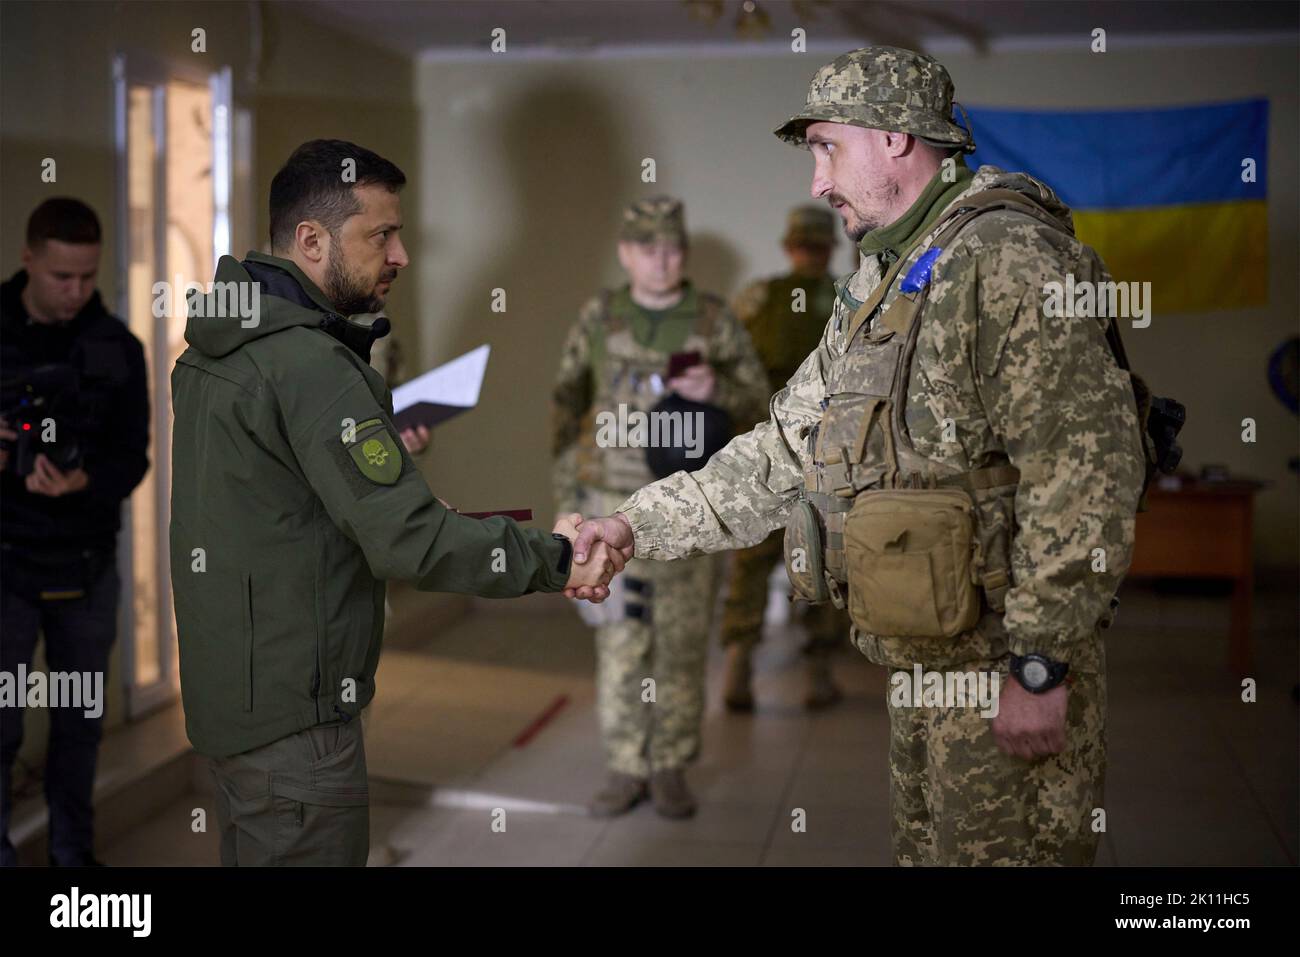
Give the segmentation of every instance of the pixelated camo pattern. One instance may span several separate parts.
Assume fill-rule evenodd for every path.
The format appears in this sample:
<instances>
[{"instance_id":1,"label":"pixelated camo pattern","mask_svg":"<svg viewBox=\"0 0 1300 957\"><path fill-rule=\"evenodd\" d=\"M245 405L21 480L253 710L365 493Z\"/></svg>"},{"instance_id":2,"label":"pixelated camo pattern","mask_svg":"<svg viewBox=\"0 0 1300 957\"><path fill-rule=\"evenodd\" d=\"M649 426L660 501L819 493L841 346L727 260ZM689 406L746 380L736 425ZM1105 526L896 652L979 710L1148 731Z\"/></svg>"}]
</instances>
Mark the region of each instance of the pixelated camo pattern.
<instances>
[{"instance_id":1,"label":"pixelated camo pattern","mask_svg":"<svg viewBox=\"0 0 1300 957\"><path fill-rule=\"evenodd\" d=\"M1043 285L1073 272L1077 280L1109 279L1093 249L1022 214L1001 210L982 215L939 256L919 334L906 396L905 423L917 451L952 470L970 470L1004 453L1021 472L1011 556L1013 583L1006 597L1005 626L1012 652L1034 651L1071 662L1073 671L1096 671L1100 644L1097 627L1131 560L1135 513L1145 471L1135 405L1127 375L1115 364L1104 338L1104 320L1044 316ZM821 419L827 369L847 348L848 307L838 299L820 344L771 402L769 420L733 440L700 471L670 477L643 488L620 506L636 533L638 557L666 559L756 545L785 523L791 505L804 485L804 469L812 466L807 437ZM1005 187L1031 193L1067 222L1068 211L1048 188L1027 176L982 166L966 192ZM986 648L953 644L946 654L926 660L927 668L1006 652L1006 638L989 638ZM880 640L861 648L872 660L902 665L916 658L903 640ZM848 284L849 294L865 300L882 272L875 257L866 257ZM942 441L944 419L955 424L956 442Z\"/></svg>"}]
</instances>

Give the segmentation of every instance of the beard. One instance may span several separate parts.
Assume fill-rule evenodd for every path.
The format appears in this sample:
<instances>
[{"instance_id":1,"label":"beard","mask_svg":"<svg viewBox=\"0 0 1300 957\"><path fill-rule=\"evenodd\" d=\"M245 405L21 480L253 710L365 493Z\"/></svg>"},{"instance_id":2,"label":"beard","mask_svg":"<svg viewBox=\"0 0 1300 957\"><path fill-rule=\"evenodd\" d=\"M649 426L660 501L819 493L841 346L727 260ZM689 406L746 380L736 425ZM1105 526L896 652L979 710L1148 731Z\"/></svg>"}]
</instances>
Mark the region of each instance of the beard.
<instances>
[{"instance_id":1,"label":"beard","mask_svg":"<svg viewBox=\"0 0 1300 957\"><path fill-rule=\"evenodd\" d=\"M853 222L846 218L844 224L844 234L855 244L870 232L889 224L882 211L890 207L901 191L898 181L890 181L882 184L868 193L860 204L851 203L843 194L833 193L828 196L828 201L845 203L854 216ZM861 212L860 206L867 206L870 211L866 213Z\"/></svg>"},{"instance_id":2,"label":"beard","mask_svg":"<svg viewBox=\"0 0 1300 957\"><path fill-rule=\"evenodd\" d=\"M375 293L375 284L349 271L336 242L331 242L327 262L324 293L340 315L346 316L379 312L383 307L385 299Z\"/></svg>"},{"instance_id":3,"label":"beard","mask_svg":"<svg viewBox=\"0 0 1300 957\"><path fill-rule=\"evenodd\" d=\"M846 222L844 228L844 232L847 238L855 245L861 241L864 236L875 228L875 226L859 218L857 225L852 227Z\"/></svg>"}]
</instances>

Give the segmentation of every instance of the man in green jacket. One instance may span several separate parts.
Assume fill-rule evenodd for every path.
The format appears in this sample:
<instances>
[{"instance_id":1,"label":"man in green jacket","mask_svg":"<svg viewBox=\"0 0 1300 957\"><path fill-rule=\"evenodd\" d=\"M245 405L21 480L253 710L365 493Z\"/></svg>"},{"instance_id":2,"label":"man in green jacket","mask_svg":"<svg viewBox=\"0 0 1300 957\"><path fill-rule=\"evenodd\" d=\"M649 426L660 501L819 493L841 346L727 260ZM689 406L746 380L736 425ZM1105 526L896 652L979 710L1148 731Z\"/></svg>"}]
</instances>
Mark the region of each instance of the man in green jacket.
<instances>
[{"instance_id":1,"label":"man in green jacket","mask_svg":"<svg viewBox=\"0 0 1300 957\"><path fill-rule=\"evenodd\" d=\"M503 516L480 521L452 513L435 498L398 437L389 388L368 362L371 343L388 325L365 326L346 317L379 310L407 256L400 239L402 173L393 163L349 142L317 139L298 148L272 181L270 199L271 254L221 258L211 290L190 299L185 350L173 370L171 569L188 735L197 751L212 757L223 864L365 864L369 840L368 791L360 722L354 720L372 697L383 628L385 579L408 580L421 589L503 598L573 586L589 566L570 565L570 537L522 528ZM620 553L599 560L598 594L623 564Z\"/></svg>"}]
</instances>

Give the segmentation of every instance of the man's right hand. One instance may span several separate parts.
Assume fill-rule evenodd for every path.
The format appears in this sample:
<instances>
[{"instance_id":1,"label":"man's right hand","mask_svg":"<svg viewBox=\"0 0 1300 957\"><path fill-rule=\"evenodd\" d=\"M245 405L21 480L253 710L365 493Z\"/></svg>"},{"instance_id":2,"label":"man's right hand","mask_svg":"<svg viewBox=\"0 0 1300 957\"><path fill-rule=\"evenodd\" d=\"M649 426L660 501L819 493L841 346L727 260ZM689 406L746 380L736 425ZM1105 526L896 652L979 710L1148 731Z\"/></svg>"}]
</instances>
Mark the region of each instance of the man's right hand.
<instances>
[{"instance_id":1,"label":"man's right hand","mask_svg":"<svg viewBox=\"0 0 1300 957\"><path fill-rule=\"evenodd\" d=\"M0 440L12 441L17 439L17 433L9 428L6 420L0 417ZM9 457L9 451L0 447L0 472L7 468Z\"/></svg>"},{"instance_id":2,"label":"man's right hand","mask_svg":"<svg viewBox=\"0 0 1300 957\"><path fill-rule=\"evenodd\" d=\"M564 590L565 595L572 598L579 598L598 603L609 596L608 584L614 576L623 570L626 560L622 552L599 541L591 552L591 559L587 561L584 553L584 563L571 562L569 579ZM562 513L557 516L553 532L565 535L576 548L577 535L583 519L579 513Z\"/></svg>"},{"instance_id":3,"label":"man's right hand","mask_svg":"<svg viewBox=\"0 0 1300 957\"><path fill-rule=\"evenodd\" d=\"M566 513L562 512L557 514L553 528L552 533L562 533L573 542L577 538L578 527L583 520L580 513Z\"/></svg>"},{"instance_id":4,"label":"man's right hand","mask_svg":"<svg viewBox=\"0 0 1300 957\"><path fill-rule=\"evenodd\" d=\"M635 541L630 525L621 512L613 516L583 519L577 527L577 537L573 544L573 564L580 567L593 559L600 561L603 547L611 551L604 553L606 557L617 555L616 561L627 562L635 556ZM592 590L580 586L576 588L566 588L564 593L571 598L588 599L592 597Z\"/></svg>"},{"instance_id":5,"label":"man's right hand","mask_svg":"<svg viewBox=\"0 0 1300 957\"><path fill-rule=\"evenodd\" d=\"M597 543L590 556L590 560L582 564L571 562L569 578L564 589L566 596L583 598L597 604L609 596L608 584L624 565L618 552L608 548L604 543Z\"/></svg>"}]
</instances>

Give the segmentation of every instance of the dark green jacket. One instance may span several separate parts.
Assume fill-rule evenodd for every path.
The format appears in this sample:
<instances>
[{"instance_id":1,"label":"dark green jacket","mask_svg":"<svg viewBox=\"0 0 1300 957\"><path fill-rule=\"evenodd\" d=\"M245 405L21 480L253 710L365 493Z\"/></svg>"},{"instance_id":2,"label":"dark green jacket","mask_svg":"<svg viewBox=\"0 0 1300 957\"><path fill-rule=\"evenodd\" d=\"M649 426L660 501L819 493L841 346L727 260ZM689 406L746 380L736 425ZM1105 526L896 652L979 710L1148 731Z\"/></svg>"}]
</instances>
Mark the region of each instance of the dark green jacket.
<instances>
[{"instance_id":1,"label":"dark green jacket","mask_svg":"<svg viewBox=\"0 0 1300 957\"><path fill-rule=\"evenodd\" d=\"M260 288L260 315L214 318L219 302L234 312L228 286L191 301L185 336L188 346L171 373L175 420L172 445L171 576L179 638L182 690L189 737L197 751L216 757L239 753L328 720L353 717L371 700L384 623L385 579L408 580L421 589L501 598L562 589L567 576L567 544L501 517L480 520L459 516L439 504L404 449L392 421L391 392L361 354L321 328L332 308L320 290L290 261L250 252L247 263L280 283ZM215 283L250 283L249 269L232 257L221 257ZM356 332L365 328L333 316Z\"/></svg>"}]
</instances>

